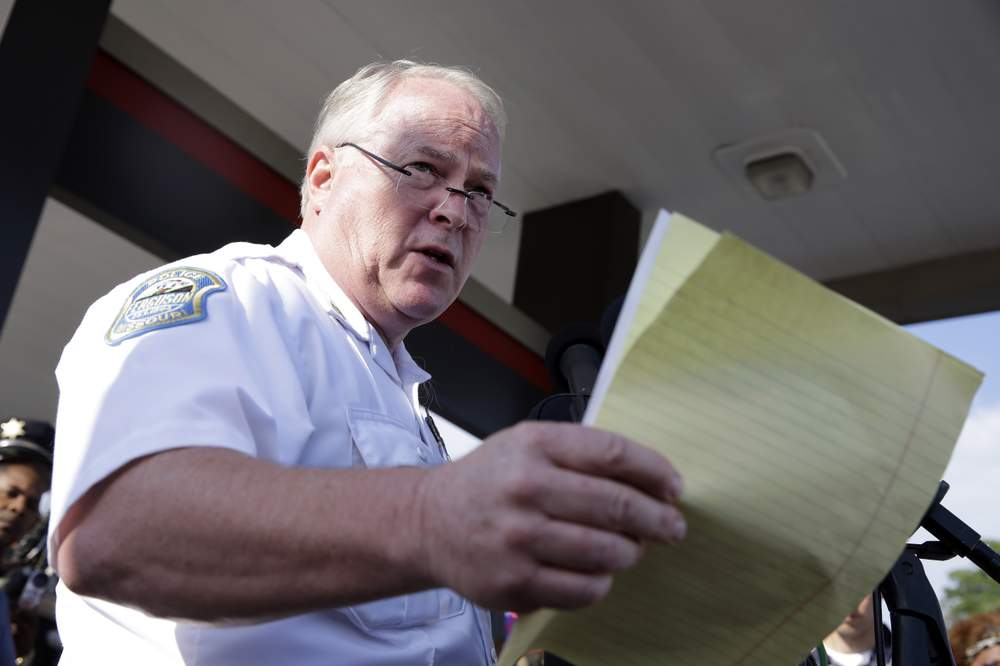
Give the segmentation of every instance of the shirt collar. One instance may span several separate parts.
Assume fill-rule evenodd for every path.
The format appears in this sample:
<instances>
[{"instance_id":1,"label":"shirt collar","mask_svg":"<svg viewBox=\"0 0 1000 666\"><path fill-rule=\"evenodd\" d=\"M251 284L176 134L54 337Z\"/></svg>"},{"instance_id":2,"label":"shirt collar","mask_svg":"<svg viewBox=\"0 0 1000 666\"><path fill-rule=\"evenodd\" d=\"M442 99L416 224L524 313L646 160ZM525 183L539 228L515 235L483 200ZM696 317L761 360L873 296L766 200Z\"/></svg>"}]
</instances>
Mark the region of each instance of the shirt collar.
<instances>
[{"instance_id":1,"label":"shirt collar","mask_svg":"<svg viewBox=\"0 0 1000 666\"><path fill-rule=\"evenodd\" d=\"M430 379L431 375L417 364L409 353L402 342L393 353L394 365L398 370L401 383L405 386L409 385L414 387Z\"/></svg>"},{"instance_id":2,"label":"shirt collar","mask_svg":"<svg viewBox=\"0 0 1000 666\"><path fill-rule=\"evenodd\" d=\"M323 307L357 337L361 340L370 343L373 338L377 336L377 332L361 311L335 281L326 269L315 250L309 237L302 229L295 229L278 248L279 252L288 260L300 268L310 291Z\"/></svg>"},{"instance_id":3,"label":"shirt collar","mask_svg":"<svg viewBox=\"0 0 1000 666\"><path fill-rule=\"evenodd\" d=\"M367 343L370 353L378 365L403 385L419 384L430 379L431 375L418 366L402 343L392 353L377 330L336 282L323 265L308 235L301 229L295 229L277 249L286 260L297 265L302 271L308 288L321 305L346 328L361 341Z\"/></svg>"}]
</instances>

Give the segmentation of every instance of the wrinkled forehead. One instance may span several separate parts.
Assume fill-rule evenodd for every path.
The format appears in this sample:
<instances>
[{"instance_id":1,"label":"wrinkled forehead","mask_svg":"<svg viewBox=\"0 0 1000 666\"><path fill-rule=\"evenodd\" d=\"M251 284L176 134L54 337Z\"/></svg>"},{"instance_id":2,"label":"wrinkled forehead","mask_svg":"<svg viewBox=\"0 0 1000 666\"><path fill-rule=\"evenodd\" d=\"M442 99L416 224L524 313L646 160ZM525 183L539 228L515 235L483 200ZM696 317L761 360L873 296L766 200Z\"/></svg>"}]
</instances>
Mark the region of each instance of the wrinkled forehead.
<instances>
[{"instance_id":1,"label":"wrinkled forehead","mask_svg":"<svg viewBox=\"0 0 1000 666\"><path fill-rule=\"evenodd\" d=\"M494 123L475 97L463 89L449 82L435 79L414 78L401 81L389 94L373 121L374 135L384 147L407 151L424 145L437 146L456 154L465 154L495 172L499 172L501 150L499 133Z\"/></svg>"}]
</instances>

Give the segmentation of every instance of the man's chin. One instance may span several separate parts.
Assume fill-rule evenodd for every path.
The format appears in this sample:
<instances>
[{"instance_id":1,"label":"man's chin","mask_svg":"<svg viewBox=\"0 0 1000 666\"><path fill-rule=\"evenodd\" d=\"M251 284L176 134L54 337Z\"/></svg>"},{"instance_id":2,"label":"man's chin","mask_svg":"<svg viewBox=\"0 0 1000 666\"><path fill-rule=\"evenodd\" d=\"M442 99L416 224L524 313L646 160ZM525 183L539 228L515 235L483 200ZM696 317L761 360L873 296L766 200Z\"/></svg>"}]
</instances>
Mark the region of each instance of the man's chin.
<instances>
[{"instance_id":1,"label":"man's chin","mask_svg":"<svg viewBox=\"0 0 1000 666\"><path fill-rule=\"evenodd\" d=\"M415 284L397 294L397 298L392 299L395 309L418 325L430 322L438 317L450 306L458 294L452 294L450 289L445 289L436 286Z\"/></svg>"},{"instance_id":2,"label":"man's chin","mask_svg":"<svg viewBox=\"0 0 1000 666\"><path fill-rule=\"evenodd\" d=\"M10 526L0 526L0 547L4 547L11 546L17 542L23 535L20 531L14 529Z\"/></svg>"},{"instance_id":3,"label":"man's chin","mask_svg":"<svg viewBox=\"0 0 1000 666\"><path fill-rule=\"evenodd\" d=\"M437 318L446 310L450 303L444 304L443 305L439 302L423 302L419 303L411 303L397 308L400 312L412 322L414 326L419 326L430 322Z\"/></svg>"},{"instance_id":4,"label":"man's chin","mask_svg":"<svg viewBox=\"0 0 1000 666\"><path fill-rule=\"evenodd\" d=\"M416 298L399 299L395 304L396 309L407 318L413 322L414 326L423 325L439 317L453 302L455 298L445 298L438 294L423 296Z\"/></svg>"}]
</instances>

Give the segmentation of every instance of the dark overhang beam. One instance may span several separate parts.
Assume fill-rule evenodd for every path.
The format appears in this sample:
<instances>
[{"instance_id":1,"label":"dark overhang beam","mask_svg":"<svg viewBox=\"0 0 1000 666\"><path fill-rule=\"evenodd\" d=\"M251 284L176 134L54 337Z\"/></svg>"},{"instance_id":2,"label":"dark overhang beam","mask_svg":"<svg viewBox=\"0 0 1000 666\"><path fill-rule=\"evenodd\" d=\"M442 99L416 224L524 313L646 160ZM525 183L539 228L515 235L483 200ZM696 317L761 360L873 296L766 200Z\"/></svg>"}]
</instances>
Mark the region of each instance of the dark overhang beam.
<instances>
[{"instance_id":1,"label":"dark overhang beam","mask_svg":"<svg viewBox=\"0 0 1000 666\"><path fill-rule=\"evenodd\" d=\"M907 324L1000 310L1000 248L992 248L861 275L845 277L825 282L826 286L899 324Z\"/></svg>"},{"instance_id":2,"label":"dark overhang beam","mask_svg":"<svg viewBox=\"0 0 1000 666\"><path fill-rule=\"evenodd\" d=\"M74 122L103 24L107 16L110 0L85 0L59 4L57 17L53 16L53 6L49 3L20 0L11 9L0 43L0 76L6 93L0 108L0 144L2 151L0 162L0 218L3 224L3 242L0 246L0 328L6 317L47 196Z\"/></svg>"}]
</instances>

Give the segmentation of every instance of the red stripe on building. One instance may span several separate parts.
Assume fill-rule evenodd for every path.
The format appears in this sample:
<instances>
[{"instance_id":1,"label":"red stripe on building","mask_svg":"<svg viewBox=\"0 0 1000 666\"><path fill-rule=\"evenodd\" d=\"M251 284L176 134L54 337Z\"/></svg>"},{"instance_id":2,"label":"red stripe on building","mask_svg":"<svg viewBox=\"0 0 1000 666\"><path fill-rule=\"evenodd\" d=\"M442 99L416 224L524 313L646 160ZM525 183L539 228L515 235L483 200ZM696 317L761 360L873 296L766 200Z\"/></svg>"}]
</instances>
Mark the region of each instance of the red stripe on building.
<instances>
[{"instance_id":1,"label":"red stripe on building","mask_svg":"<svg viewBox=\"0 0 1000 666\"><path fill-rule=\"evenodd\" d=\"M299 195L297 187L243 148L187 109L154 87L105 52L98 50L87 84L88 88L220 175L246 194L295 225L299 225Z\"/></svg>"},{"instance_id":2,"label":"red stripe on building","mask_svg":"<svg viewBox=\"0 0 1000 666\"><path fill-rule=\"evenodd\" d=\"M547 393L552 390L551 381L542 359L533 351L459 301L455 302L436 320L464 337L485 353L513 370L542 391Z\"/></svg>"}]
</instances>

